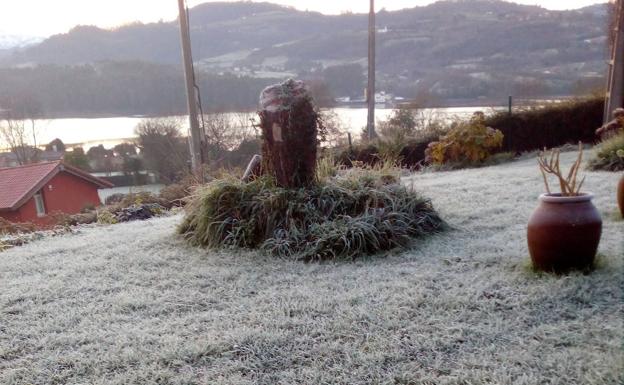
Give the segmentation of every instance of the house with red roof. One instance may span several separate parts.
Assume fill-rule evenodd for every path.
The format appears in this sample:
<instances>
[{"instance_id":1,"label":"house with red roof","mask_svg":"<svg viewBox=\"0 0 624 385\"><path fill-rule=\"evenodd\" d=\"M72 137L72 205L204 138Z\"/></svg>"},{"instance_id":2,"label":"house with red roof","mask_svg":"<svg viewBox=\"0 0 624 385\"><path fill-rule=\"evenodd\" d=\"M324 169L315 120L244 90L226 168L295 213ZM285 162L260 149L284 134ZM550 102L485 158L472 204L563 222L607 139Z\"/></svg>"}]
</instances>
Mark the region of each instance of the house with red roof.
<instances>
[{"instance_id":1,"label":"house with red roof","mask_svg":"<svg viewBox=\"0 0 624 385\"><path fill-rule=\"evenodd\" d=\"M98 189L114 187L111 183L102 179L95 177L84 171L65 164L61 161L55 161L8 168L0 168L0 217L13 222L31 222L43 225L50 224L49 214L60 212L68 214L78 213L86 207L98 207L101 203L98 193Z\"/></svg>"}]
</instances>

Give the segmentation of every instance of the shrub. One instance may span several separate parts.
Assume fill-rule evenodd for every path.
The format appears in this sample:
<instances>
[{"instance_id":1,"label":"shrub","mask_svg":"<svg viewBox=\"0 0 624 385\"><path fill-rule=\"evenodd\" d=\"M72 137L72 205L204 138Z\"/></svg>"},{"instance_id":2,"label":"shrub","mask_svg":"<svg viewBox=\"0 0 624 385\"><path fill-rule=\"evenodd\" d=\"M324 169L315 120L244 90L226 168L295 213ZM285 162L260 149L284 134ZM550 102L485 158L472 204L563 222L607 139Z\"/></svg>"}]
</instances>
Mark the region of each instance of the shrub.
<instances>
[{"instance_id":1,"label":"shrub","mask_svg":"<svg viewBox=\"0 0 624 385\"><path fill-rule=\"evenodd\" d=\"M363 140L351 149L344 150L336 156L338 163L351 168L354 163L360 163L375 167L378 163L390 161L404 168L419 168L423 165L425 158L425 151L428 144L448 132L448 127L438 114L424 109L402 107L393 111L388 120L377 122L380 137L372 141L366 139L367 135L365 127L362 136Z\"/></svg>"},{"instance_id":2,"label":"shrub","mask_svg":"<svg viewBox=\"0 0 624 385\"><path fill-rule=\"evenodd\" d=\"M577 144L580 140L584 143L594 143L597 139L594 129L602 125L604 104L604 98L595 97L561 103L557 103L542 107L527 109L510 115L506 112L497 113L485 119L485 125L496 128L504 134L501 151L519 153L557 147L570 143Z\"/></svg>"},{"instance_id":3,"label":"shrub","mask_svg":"<svg viewBox=\"0 0 624 385\"><path fill-rule=\"evenodd\" d=\"M613 112L613 120L609 121L602 126L596 130L596 134L603 140L605 140L611 137L616 135L621 132L624 132L624 108L616 108Z\"/></svg>"},{"instance_id":4,"label":"shrub","mask_svg":"<svg viewBox=\"0 0 624 385\"><path fill-rule=\"evenodd\" d=\"M97 223L100 224L114 224L118 223L118 222L114 214L109 211L105 210L102 210L97 212Z\"/></svg>"},{"instance_id":5,"label":"shrub","mask_svg":"<svg viewBox=\"0 0 624 385\"><path fill-rule=\"evenodd\" d=\"M181 134L182 129L182 125L180 120L176 118L156 118L152 119L144 119L139 122L134 130L137 137L137 147L141 149L142 158L147 169L151 170L157 173L159 180L165 183L169 183L178 180L180 175L186 174L188 167L187 161L190 157L189 150L186 140Z\"/></svg>"},{"instance_id":6,"label":"shrub","mask_svg":"<svg viewBox=\"0 0 624 385\"><path fill-rule=\"evenodd\" d=\"M419 168L425 164L426 156L426 151L430 143L437 140L438 136L434 137L427 138L426 140L414 140L407 143L402 149L400 153L400 158L399 163L402 167L409 168Z\"/></svg>"},{"instance_id":7,"label":"shrub","mask_svg":"<svg viewBox=\"0 0 624 385\"><path fill-rule=\"evenodd\" d=\"M95 209L87 212L83 212L76 214L68 214L58 211L56 211L50 214L50 222L52 225L63 226L73 226L93 223L97 222L98 218L98 213Z\"/></svg>"},{"instance_id":8,"label":"shrub","mask_svg":"<svg viewBox=\"0 0 624 385\"><path fill-rule=\"evenodd\" d=\"M80 211L80 213L88 213L94 211L96 207L93 203L88 203L84 205L83 206Z\"/></svg>"},{"instance_id":9,"label":"shrub","mask_svg":"<svg viewBox=\"0 0 624 385\"><path fill-rule=\"evenodd\" d=\"M366 164L372 166L380 162L382 158L379 149L374 143L364 142L355 146L351 149L347 149L341 152L337 157L337 163L338 163L347 167L353 167L354 163Z\"/></svg>"},{"instance_id":10,"label":"shrub","mask_svg":"<svg viewBox=\"0 0 624 385\"><path fill-rule=\"evenodd\" d=\"M380 187L393 184L397 184L400 182L401 170L396 164L388 161L382 161L373 166L369 166L364 164L357 164L352 168L344 170L340 177L340 183L352 189L356 189L360 184L369 187Z\"/></svg>"},{"instance_id":11,"label":"shrub","mask_svg":"<svg viewBox=\"0 0 624 385\"><path fill-rule=\"evenodd\" d=\"M397 143L388 143L382 140L370 143L366 143L353 148L353 151L345 150L337 155L337 163L347 167L353 167L354 164L363 164L374 167L385 161L391 160L400 167L412 169L421 167L425 160L425 152L430 142L438 139L438 133L430 133L426 135L423 133L420 137Z\"/></svg>"},{"instance_id":12,"label":"shrub","mask_svg":"<svg viewBox=\"0 0 624 385\"><path fill-rule=\"evenodd\" d=\"M49 218L51 225L66 226L70 226L74 224L71 215L64 213L60 211L55 211L51 213L50 212Z\"/></svg>"},{"instance_id":13,"label":"shrub","mask_svg":"<svg viewBox=\"0 0 624 385\"><path fill-rule=\"evenodd\" d=\"M383 141L404 142L408 140L414 140L423 141L427 139L436 139L447 131L446 125L437 113L422 109L401 107L393 111L388 120L379 122L378 125L380 136Z\"/></svg>"},{"instance_id":14,"label":"shrub","mask_svg":"<svg viewBox=\"0 0 624 385\"><path fill-rule=\"evenodd\" d=\"M96 212L95 210L90 212L77 214L71 216L71 225L89 224L97 222L97 210Z\"/></svg>"},{"instance_id":15,"label":"shrub","mask_svg":"<svg viewBox=\"0 0 624 385\"><path fill-rule=\"evenodd\" d=\"M118 187L127 186L139 186L143 185L150 184L150 177L148 174L136 173L124 175L116 175L106 176L100 177Z\"/></svg>"},{"instance_id":16,"label":"shrub","mask_svg":"<svg viewBox=\"0 0 624 385\"><path fill-rule=\"evenodd\" d=\"M336 164L334 157L330 154L325 154L317 160L316 173L316 181L323 182L330 178L336 177L339 168Z\"/></svg>"},{"instance_id":17,"label":"shrub","mask_svg":"<svg viewBox=\"0 0 624 385\"><path fill-rule=\"evenodd\" d=\"M106 197L105 201L105 205L110 205L114 204L119 203L125 198L126 194L120 193L116 193Z\"/></svg>"},{"instance_id":18,"label":"shrub","mask_svg":"<svg viewBox=\"0 0 624 385\"><path fill-rule=\"evenodd\" d=\"M417 121L415 116L412 111L412 110L404 108L394 109L388 120L383 122L378 122L379 132L381 137L389 139L399 138L404 139L409 137L413 137L416 133L417 127Z\"/></svg>"},{"instance_id":19,"label":"shrub","mask_svg":"<svg viewBox=\"0 0 624 385\"><path fill-rule=\"evenodd\" d=\"M430 143L426 151L426 160L430 163L440 165L444 164L466 162L470 164L479 164L487 160L495 151L501 147L503 139L503 134L499 131L485 125L483 113L475 113L471 119L467 122L461 122L454 127L449 133L441 137L439 141Z\"/></svg>"},{"instance_id":20,"label":"shrub","mask_svg":"<svg viewBox=\"0 0 624 385\"><path fill-rule=\"evenodd\" d=\"M165 200L174 206L182 206L186 203L186 198L190 196L194 188L198 184L194 177L188 176L177 183L166 186L159 192L159 197Z\"/></svg>"},{"instance_id":21,"label":"shrub","mask_svg":"<svg viewBox=\"0 0 624 385\"><path fill-rule=\"evenodd\" d=\"M588 167L593 170L619 171L624 170L624 132L620 132L620 133L605 140L595 147L595 156L588 162Z\"/></svg>"},{"instance_id":22,"label":"shrub","mask_svg":"<svg viewBox=\"0 0 624 385\"><path fill-rule=\"evenodd\" d=\"M415 238L441 231L446 226L429 201L394 180L373 177L373 170L363 170L344 177L333 178L309 187L292 189L277 187L273 179L266 176L245 184L235 180L217 180L196 191L194 198L187 207L187 214L178 231L193 245L215 248L222 247L236 247L260 249L272 255L307 260L318 260L332 258L354 259L360 256L407 245ZM370 175L357 175L358 172Z\"/></svg>"},{"instance_id":23,"label":"shrub","mask_svg":"<svg viewBox=\"0 0 624 385\"><path fill-rule=\"evenodd\" d=\"M108 204L100 210L98 210L98 222L100 222L100 213L107 212L114 216L123 210L137 206L148 205L158 205L167 210L173 207L173 203L170 201L159 196L156 196L149 192L144 191L142 192L123 194L115 194L115 199L111 199L114 203Z\"/></svg>"},{"instance_id":24,"label":"shrub","mask_svg":"<svg viewBox=\"0 0 624 385\"><path fill-rule=\"evenodd\" d=\"M122 200L118 204L118 208L126 208L134 205L149 204L158 204L168 209L172 208L172 203L169 201L146 191L141 192L133 193L126 194Z\"/></svg>"},{"instance_id":25,"label":"shrub","mask_svg":"<svg viewBox=\"0 0 624 385\"><path fill-rule=\"evenodd\" d=\"M0 217L0 234L9 234L28 233L36 231L36 226L31 223L14 223Z\"/></svg>"},{"instance_id":26,"label":"shrub","mask_svg":"<svg viewBox=\"0 0 624 385\"><path fill-rule=\"evenodd\" d=\"M118 223L139 220L144 220L149 219L155 216L159 216L163 214L165 210L162 206L156 203L146 203L142 204L138 204L123 208L116 212L111 214L114 214L115 221L111 223Z\"/></svg>"}]
</instances>

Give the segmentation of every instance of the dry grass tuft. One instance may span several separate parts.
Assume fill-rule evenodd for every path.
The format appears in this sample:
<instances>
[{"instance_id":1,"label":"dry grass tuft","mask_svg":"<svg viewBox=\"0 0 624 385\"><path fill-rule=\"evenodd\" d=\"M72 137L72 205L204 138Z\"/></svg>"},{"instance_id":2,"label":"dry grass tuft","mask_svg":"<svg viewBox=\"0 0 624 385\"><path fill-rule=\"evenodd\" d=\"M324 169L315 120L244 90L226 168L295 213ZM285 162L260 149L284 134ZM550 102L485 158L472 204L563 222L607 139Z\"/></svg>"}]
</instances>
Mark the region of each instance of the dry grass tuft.
<instances>
[{"instance_id":1,"label":"dry grass tuft","mask_svg":"<svg viewBox=\"0 0 624 385\"><path fill-rule=\"evenodd\" d=\"M624 170L624 131L614 136L603 141L595 147L595 156L589 161L588 168L592 170L617 171L621 171Z\"/></svg>"}]
</instances>

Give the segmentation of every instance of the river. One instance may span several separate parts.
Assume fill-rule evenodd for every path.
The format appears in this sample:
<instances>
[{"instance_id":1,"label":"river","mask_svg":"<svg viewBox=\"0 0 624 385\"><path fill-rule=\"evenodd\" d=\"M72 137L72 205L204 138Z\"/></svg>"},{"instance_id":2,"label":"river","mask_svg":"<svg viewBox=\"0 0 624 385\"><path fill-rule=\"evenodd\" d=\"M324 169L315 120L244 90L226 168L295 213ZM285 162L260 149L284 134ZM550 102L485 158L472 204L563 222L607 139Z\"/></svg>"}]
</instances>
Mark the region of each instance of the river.
<instances>
[{"instance_id":1,"label":"river","mask_svg":"<svg viewBox=\"0 0 624 385\"><path fill-rule=\"evenodd\" d=\"M37 141L41 144L48 143L57 138L61 139L68 147L81 146L86 149L101 144L108 148L120 143L131 140L136 137L134 130L136 126L143 118L139 117L112 117L108 118L67 118L36 121ZM333 110L339 118L343 126L357 136L366 125L368 111L364 108L334 108ZM485 107L455 107L453 108L424 109L420 112L427 116L434 116L447 121L454 117L469 117L473 112L481 110L485 111L490 109ZM376 108L376 120L385 120L390 116L392 109ZM187 124L187 120L180 116L182 123ZM235 113L231 113L232 118L235 119ZM186 133L187 127L183 127Z\"/></svg>"}]
</instances>

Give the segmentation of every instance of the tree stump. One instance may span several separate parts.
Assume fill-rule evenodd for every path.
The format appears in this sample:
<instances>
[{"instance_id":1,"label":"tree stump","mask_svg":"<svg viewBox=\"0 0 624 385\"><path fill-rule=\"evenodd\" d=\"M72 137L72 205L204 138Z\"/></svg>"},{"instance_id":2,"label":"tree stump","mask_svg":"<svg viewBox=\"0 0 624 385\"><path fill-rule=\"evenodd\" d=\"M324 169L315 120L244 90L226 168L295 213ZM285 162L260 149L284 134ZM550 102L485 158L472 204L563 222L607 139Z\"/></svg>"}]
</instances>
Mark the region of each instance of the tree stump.
<instances>
[{"instance_id":1,"label":"tree stump","mask_svg":"<svg viewBox=\"0 0 624 385\"><path fill-rule=\"evenodd\" d=\"M319 117L314 107L313 100L308 89L303 82L290 79L284 83L271 86L263 90L260 96L260 104L261 108L259 112L263 143L262 148L263 169L274 176L278 185L287 188L296 188L310 186L315 180L317 149L317 137L319 122Z\"/></svg>"}]
</instances>

